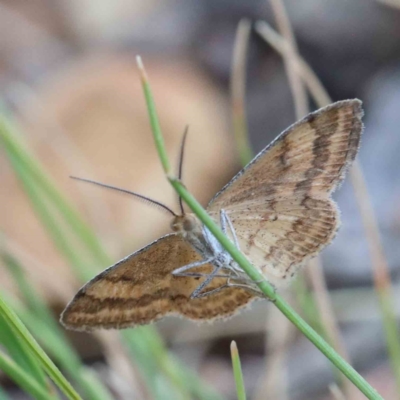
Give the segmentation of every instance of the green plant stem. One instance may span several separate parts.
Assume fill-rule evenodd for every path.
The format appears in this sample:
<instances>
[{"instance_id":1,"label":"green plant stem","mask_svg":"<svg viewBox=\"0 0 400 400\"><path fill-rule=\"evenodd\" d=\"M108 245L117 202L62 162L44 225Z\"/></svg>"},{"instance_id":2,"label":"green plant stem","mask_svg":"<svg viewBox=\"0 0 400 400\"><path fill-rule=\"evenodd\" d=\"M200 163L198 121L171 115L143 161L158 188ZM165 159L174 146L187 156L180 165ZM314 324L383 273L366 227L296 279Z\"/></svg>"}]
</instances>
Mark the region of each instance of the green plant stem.
<instances>
[{"instance_id":1,"label":"green plant stem","mask_svg":"<svg viewBox=\"0 0 400 400\"><path fill-rule=\"evenodd\" d=\"M14 312L6 304L0 296L0 314L13 329L21 340L25 342L30 351L34 354L41 364L43 368L48 374L53 381L65 395L68 399L81 400L79 395L70 384L46 354L38 344Z\"/></svg>"},{"instance_id":2,"label":"green plant stem","mask_svg":"<svg viewBox=\"0 0 400 400\"><path fill-rule=\"evenodd\" d=\"M236 386L237 396L238 400L246 400L246 393L244 383L240 359L238 349L235 341L231 341L231 355L234 377Z\"/></svg>"},{"instance_id":3,"label":"green plant stem","mask_svg":"<svg viewBox=\"0 0 400 400\"><path fill-rule=\"evenodd\" d=\"M171 184L189 207L222 245L246 273L257 285L265 296L325 355L334 365L370 399L383 399L368 382L361 376L343 359L338 354L332 347L293 310L265 279L261 272L250 263L247 259L233 244L223 233L222 231L197 201L185 188L178 179L169 177L169 180Z\"/></svg>"},{"instance_id":4,"label":"green plant stem","mask_svg":"<svg viewBox=\"0 0 400 400\"><path fill-rule=\"evenodd\" d=\"M209 230L227 251L243 270L260 289L264 296L272 302L303 334L365 395L370 399L377 400L377 399L384 400L369 383L361 376L313 329L285 302L283 298L276 293L274 289L266 280L260 271L250 263L247 259L223 233L214 221L197 201L186 189L179 179L173 176L169 175L169 170L165 168L163 163L163 167L169 181L175 190L199 219ZM159 125L152 123L152 127L156 127L153 131L157 151L161 160L166 157L168 158L163 140L157 137L162 135ZM146 100L150 117L156 116L154 103L149 83L145 81L142 87L147 91ZM144 68L141 63L139 66L143 72ZM142 81L146 75L142 73Z\"/></svg>"},{"instance_id":5,"label":"green plant stem","mask_svg":"<svg viewBox=\"0 0 400 400\"><path fill-rule=\"evenodd\" d=\"M84 398L90 400L113 400L111 395L101 381L99 381L98 376L82 364L79 357L67 340L63 332L53 319L45 321L31 310L29 310L19 301L10 297L3 297L3 298L32 333L38 336L38 340L43 347L54 359L66 373L69 376L78 384L84 394ZM41 305L47 309L46 313L50 311L45 303ZM36 302L41 302L40 297L36 297Z\"/></svg>"},{"instance_id":6,"label":"green plant stem","mask_svg":"<svg viewBox=\"0 0 400 400\"><path fill-rule=\"evenodd\" d=\"M0 342L6 349L11 358L39 384L43 387L47 386L49 382L43 370L37 360L31 353L24 342L20 340L18 336L16 336L14 331L10 325L6 322L2 316L0 316Z\"/></svg>"},{"instance_id":7,"label":"green plant stem","mask_svg":"<svg viewBox=\"0 0 400 400\"><path fill-rule=\"evenodd\" d=\"M144 93L148 107L149 118L152 130L153 131L161 132L161 130L158 118L154 101L151 90L149 84L146 71L145 70L140 56L136 56L137 63L141 76L142 85ZM171 171L169 159L166 151L159 153L162 166L166 174L167 174ZM165 146L163 137L160 133L160 135L153 135L155 142L156 148L165 149Z\"/></svg>"},{"instance_id":8,"label":"green plant stem","mask_svg":"<svg viewBox=\"0 0 400 400\"><path fill-rule=\"evenodd\" d=\"M32 395L35 399L42 400L53 400L58 398L57 396L49 394L47 390L49 388L45 388L32 378L32 376L27 373L14 362L14 361L1 351L0 352L0 370L4 371L9 377L28 393Z\"/></svg>"},{"instance_id":9,"label":"green plant stem","mask_svg":"<svg viewBox=\"0 0 400 400\"><path fill-rule=\"evenodd\" d=\"M400 391L400 345L397 322L394 311L394 304L390 274L374 212L369 199L370 197L365 182L361 167L356 159L350 172L350 176L361 217L364 224L367 240L372 261L374 276L374 288L379 301L389 357L399 393ZM297 64L304 83L318 106L323 107L331 103L332 100L321 83L318 77L301 56L297 52L295 57L293 57L293 61ZM277 33L265 22L260 21L256 23L256 29L265 40L284 56L289 47L286 40Z\"/></svg>"}]
</instances>

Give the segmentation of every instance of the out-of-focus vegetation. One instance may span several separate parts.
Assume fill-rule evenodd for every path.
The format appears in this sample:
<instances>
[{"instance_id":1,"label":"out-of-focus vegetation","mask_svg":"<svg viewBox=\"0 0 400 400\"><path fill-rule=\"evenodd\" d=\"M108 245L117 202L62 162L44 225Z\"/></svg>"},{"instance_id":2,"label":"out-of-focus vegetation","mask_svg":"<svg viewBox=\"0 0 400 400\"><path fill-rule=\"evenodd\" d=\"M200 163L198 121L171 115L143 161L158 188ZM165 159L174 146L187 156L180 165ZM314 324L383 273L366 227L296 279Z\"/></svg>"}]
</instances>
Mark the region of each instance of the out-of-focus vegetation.
<instances>
[{"instance_id":1,"label":"out-of-focus vegetation","mask_svg":"<svg viewBox=\"0 0 400 400\"><path fill-rule=\"evenodd\" d=\"M151 2L101 1L76 2L37 0L30 2L0 2L0 69L3 110L15 125L2 128L0 170L2 179L0 297L12 308L83 398L236 398L229 348L232 338L238 342L248 398L329 398L328 385L336 379L348 398L359 398L356 392L348 393L327 362L265 304L259 303L229 321L201 326L171 318L148 328L92 335L67 333L57 322L58 314L81 284L103 268L167 231L169 222L155 210L114 194L70 182L69 174L92 178L140 192L177 207L175 195L165 182L153 145L133 55L140 53L145 56L169 153L178 154L180 136L187 123L190 129L184 175L185 184L205 204L239 167L230 126L229 83L235 33L240 18L264 19L281 31L274 18L273 2L209 2ZM385 3L356 1L348 2L285 2L301 56L312 66L333 100L358 97L364 101L366 130L359 156L374 214L377 218L384 255L394 279L393 302L388 311L395 323L399 316L397 283L399 220L397 207L400 183L397 168L399 112L400 10ZM394 324L388 340L382 327L382 316L373 287L371 254L357 204L348 179L336 196L342 211L343 226L334 243L323 253L322 260L334 316L339 324L341 341L352 363L387 399L396 399L395 363L391 366L386 350L398 346ZM280 56L254 31L250 34L247 62L246 107L250 141L257 152L295 119L292 94ZM36 398L56 398L57 392L38 362L4 321L0 321L0 367L4 372L0 398L21 398L21 392L8 377ZM297 281L292 302L313 326L324 332L313 294L318 291L307 276ZM13 133L8 138L4 128Z\"/></svg>"}]
</instances>

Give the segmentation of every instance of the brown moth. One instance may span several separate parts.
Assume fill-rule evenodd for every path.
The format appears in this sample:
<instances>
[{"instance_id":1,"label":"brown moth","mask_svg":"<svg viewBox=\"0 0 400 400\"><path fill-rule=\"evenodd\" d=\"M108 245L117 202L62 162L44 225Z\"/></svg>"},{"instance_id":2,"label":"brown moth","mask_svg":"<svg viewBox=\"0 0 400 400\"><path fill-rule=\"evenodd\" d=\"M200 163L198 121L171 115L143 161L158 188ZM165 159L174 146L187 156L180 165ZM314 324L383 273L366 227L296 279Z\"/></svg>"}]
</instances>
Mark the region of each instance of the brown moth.
<instances>
[{"instance_id":1,"label":"brown moth","mask_svg":"<svg viewBox=\"0 0 400 400\"><path fill-rule=\"evenodd\" d=\"M209 203L207 210L248 258L276 288L281 287L293 277L300 266L331 242L339 226L339 215L336 205L331 198L331 193L343 179L345 172L357 154L362 130L362 115L361 102L357 99L337 102L310 114L287 129L262 151L225 186ZM170 314L180 315L196 321L207 321L232 315L258 297L251 285L241 285L246 279L238 266L193 214L177 215L171 211L174 216L171 226L174 232L159 239L107 269L81 288L62 314L61 321L68 329L87 330L98 328L123 328L147 324Z\"/></svg>"}]
</instances>

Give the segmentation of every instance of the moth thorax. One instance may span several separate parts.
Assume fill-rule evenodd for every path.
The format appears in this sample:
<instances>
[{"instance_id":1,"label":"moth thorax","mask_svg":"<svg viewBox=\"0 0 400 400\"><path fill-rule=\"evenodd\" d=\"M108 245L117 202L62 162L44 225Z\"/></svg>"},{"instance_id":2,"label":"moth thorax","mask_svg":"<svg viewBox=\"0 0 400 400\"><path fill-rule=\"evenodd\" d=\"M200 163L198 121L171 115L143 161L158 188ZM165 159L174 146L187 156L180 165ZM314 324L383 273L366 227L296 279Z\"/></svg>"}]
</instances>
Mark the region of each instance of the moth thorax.
<instances>
[{"instance_id":1,"label":"moth thorax","mask_svg":"<svg viewBox=\"0 0 400 400\"><path fill-rule=\"evenodd\" d=\"M179 232L184 234L191 233L199 229L199 224L197 220L194 215L186 214L187 215L178 216L174 217L174 218L171 223L171 229L175 232Z\"/></svg>"}]
</instances>

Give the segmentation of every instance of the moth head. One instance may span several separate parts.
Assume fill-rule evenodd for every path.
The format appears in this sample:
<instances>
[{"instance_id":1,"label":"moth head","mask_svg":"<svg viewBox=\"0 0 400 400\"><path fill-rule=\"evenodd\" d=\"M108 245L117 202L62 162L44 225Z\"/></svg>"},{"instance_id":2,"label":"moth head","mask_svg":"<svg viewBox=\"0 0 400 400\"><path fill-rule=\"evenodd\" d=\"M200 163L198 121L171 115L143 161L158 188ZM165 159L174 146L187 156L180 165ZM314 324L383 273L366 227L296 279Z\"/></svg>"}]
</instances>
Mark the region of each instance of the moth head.
<instances>
[{"instance_id":1,"label":"moth head","mask_svg":"<svg viewBox=\"0 0 400 400\"><path fill-rule=\"evenodd\" d=\"M195 216L190 214L186 214L184 215L179 215L175 216L171 222L171 229L175 232L177 232L185 234L193 232L199 229L199 223Z\"/></svg>"}]
</instances>

